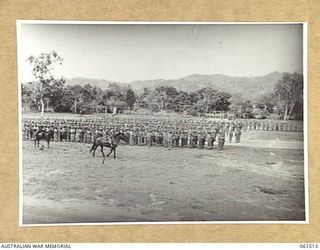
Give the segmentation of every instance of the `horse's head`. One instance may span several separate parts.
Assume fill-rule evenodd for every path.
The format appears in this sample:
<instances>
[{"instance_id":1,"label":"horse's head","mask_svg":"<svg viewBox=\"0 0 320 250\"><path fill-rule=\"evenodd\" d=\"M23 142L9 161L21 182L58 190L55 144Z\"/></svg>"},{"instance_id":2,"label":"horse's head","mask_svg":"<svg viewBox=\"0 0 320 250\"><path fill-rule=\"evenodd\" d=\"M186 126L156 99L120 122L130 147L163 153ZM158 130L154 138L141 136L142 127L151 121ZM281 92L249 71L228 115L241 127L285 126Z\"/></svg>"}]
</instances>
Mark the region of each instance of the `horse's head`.
<instances>
[{"instance_id":1,"label":"horse's head","mask_svg":"<svg viewBox=\"0 0 320 250\"><path fill-rule=\"evenodd\" d=\"M125 133L121 132L118 133L113 136L114 140L119 142L121 140L125 141L127 137L127 135Z\"/></svg>"}]
</instances>

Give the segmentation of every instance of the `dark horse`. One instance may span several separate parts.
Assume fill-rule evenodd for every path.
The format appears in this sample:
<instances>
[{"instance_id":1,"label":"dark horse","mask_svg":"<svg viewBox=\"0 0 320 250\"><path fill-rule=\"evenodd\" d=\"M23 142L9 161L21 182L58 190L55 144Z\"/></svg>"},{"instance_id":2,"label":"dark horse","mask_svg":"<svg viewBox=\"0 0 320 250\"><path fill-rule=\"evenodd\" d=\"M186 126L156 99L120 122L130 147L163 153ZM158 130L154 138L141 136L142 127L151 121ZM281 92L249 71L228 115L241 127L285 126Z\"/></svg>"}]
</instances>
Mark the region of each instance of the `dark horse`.
<instances>
[{"instance_id":1,"label":"dark horse","mask_svg":"<svg viewBox=\"0 0 320 250\"><path fill-rule=\"evenodd\" d=\"M103 151L103 147L108 147L112 149L110 151L108 155L107 153L107 158L113 151L114 155L114 158L116 158L116 149L120 141L120 140L124 140L126 139L126 135L123 133L118 133L113 136L113 139L111 143L104 138L102 137L98 137L94 142L89 152L92 152L93 150L93 156L95 156L95 152L98 147L100 146L103 157L105 157L105 155Z\"/></svg>"},{"instance_id":2,"label":"dark horse","mask_svg":"<svg viewBox=\"0 0 320 250\"><path fill-rule=\"evenodd\" d=\"M34 145L35 147L39 147L39 141L41 140L45 140L47 143L47 147L49 148L50 141L52 137L53 133L53 131L45 132L47 131L42 131L38 133L37 133L34 138Z\"/></svg>"}]
</instances>

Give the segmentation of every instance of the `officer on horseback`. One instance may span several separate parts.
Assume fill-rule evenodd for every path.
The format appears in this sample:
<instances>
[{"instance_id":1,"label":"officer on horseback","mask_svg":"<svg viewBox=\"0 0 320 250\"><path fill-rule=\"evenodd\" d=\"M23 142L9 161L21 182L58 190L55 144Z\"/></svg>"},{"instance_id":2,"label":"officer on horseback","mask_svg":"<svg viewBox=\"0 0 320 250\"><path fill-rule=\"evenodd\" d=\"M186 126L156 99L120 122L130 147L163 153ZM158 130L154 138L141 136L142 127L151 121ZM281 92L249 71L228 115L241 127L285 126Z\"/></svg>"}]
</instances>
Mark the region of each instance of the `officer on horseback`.
<instances>
[{"instance_id":1,"label":"officer on horseback","mask_svg":"<svg viewBox=\"0 0 320 250\"><path fill-rule=\"evenodd\" d=\"M38 128L34 134L33 137L34 141L35 140L39 134L44 132L45 131L43 127L44 126L40 124L38 127Z\"/></svg>"}]
</instances>

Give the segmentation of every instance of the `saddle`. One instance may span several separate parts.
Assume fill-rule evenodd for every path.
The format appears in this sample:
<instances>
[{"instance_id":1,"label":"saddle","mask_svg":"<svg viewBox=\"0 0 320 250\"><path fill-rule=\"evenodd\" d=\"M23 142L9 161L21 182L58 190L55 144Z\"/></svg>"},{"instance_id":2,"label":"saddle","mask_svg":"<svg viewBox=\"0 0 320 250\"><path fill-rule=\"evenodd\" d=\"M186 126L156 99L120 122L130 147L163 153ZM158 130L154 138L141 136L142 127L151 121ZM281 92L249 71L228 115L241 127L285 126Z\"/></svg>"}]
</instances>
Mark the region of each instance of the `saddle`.
<instances>
[{"instance_id":1,"label":"saddle","mask_svg":"<svg viewBox=\"0 0 320 250\"><path fill-rule=\"evenodd\" d=\"M39 137L41 138L43 135L44 133L45 132L41 131L39 132L32 136L34 137L31 139L36 140L38 136Z\"/></svg>"}]
</instances>

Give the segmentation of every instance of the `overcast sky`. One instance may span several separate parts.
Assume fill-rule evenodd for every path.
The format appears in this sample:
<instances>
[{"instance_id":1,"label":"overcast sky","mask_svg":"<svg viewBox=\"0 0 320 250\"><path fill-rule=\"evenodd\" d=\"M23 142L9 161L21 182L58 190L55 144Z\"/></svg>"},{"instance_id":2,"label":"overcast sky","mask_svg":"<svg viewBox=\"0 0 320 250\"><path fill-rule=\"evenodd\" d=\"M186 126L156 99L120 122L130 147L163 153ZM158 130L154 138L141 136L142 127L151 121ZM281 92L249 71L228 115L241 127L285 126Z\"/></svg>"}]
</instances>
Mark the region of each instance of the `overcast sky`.
<instances>
[{"instance_id":1,"label":"overcast sky","mask_svg":"<svg viewBox=\"0 0 320 250\"><path fill-rule=\"evenodd\" d=\"M235 76L255 76L264 75L275 71L286 72L302 72L303 57L302 52L303 43L302 24L262 25L230 25L198 25L171 25L139 24L130 25L92 24L88 25L78 24L22 24L19 45L19 74L21 82L34 80L30 72L30 67L25 59L31 55L38 55L42 52L48 52L54 49L64 60L62 66L56 66L55 75L68 78L77 77L84 77L124 82L152 79L172 79L184 77L193 74L223 74Z\"/></svg>"}]
</instances>

